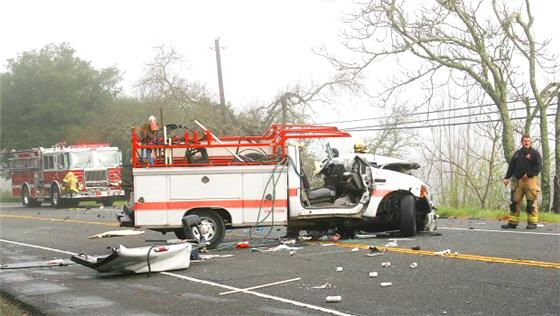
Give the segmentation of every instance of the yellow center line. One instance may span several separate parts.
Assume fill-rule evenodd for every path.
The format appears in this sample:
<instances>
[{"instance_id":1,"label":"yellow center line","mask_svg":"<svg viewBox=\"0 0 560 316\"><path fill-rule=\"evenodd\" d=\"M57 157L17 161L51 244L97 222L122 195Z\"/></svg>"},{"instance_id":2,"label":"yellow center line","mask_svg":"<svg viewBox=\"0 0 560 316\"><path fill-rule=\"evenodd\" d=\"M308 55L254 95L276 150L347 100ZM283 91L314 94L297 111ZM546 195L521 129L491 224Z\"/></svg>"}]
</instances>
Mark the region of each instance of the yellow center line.
<instances>
[{"instance_id":1,"label":"yellow center line","mask_svg":"<svg viewBox=\"0 0 560 316\"><path fill-rule=\"evenodd\" d=\"M375 246L382 251L418 255L432 256L456 259L469 260L494 263L513 264L547 268L560 269L560 262L549 262L529 260L514 259L510 258L496 257L472 255L459 253L455 254L443 255L437 254L433 251L421 250L414 250L406 248ZM354 243L337 242L335 246L349 248L369 249L369 245Z\"/></svg>"},{"instance_id":2,"label":"yellow center line","mask_svg":"<svg viewBox=\"0 0 560 316\"><path fill-rule=\"evenodd\" d=\"M87 221L75 220L55 218L50 218L38 217L19 215L10 215L0 214L0 218L21 219L28 220L32 220L49 221L54 222L75 223L84 224L97 225L115 227L119 227L118 223L101 222Z\"/></svg>"}]
</instances>

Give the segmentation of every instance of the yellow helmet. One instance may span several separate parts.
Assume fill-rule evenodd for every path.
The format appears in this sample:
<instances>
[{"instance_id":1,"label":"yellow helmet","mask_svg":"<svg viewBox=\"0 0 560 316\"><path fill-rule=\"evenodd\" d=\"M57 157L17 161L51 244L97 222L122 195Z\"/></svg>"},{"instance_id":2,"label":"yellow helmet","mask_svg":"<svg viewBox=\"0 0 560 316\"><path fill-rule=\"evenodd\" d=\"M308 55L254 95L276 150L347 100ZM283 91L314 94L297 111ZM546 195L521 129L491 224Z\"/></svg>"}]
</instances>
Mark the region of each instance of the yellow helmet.
<instances>
[{"instance_id":1,"label":"yellow helmet","mask_svg":"<svg viewBox=\"0 0 560 316\"><path fill-rule=\"evenodd\" d=\"M354 144L354 152L357 153L365 153L369 150L368 149L365 143L361 142L358 142Z\"/></svg>"}]
</instances>

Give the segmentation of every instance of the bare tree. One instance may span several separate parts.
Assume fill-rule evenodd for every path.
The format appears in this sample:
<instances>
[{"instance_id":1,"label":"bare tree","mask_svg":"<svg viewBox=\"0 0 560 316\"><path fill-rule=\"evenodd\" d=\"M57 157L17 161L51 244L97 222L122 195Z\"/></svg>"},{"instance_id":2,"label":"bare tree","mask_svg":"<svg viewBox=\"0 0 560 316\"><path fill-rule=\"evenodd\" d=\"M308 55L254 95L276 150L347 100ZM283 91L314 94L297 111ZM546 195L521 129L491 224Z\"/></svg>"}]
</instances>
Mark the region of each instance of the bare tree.
<instances>
[{"instance_id":1,"label":"bare tree","mask_svg":"<svg viewBox=\"0 0 560 316\"><path fill-rule=\"evenodd\" d=\"M548 56L545 50L547 46L548 42L538 43L533 36L532 27L534 22L534 18L532 14L529 0L525 0L525 18L520 12L514 11L510 13L505 6L498 7L496 0L492 2L494 11L499 20L502 21L502 26L508 38L513 44L516 50L526 61L528 68L528 83L530 87L530 91L536 102L535 114L537 110L540 112L540 121L539 123L543 155L543 168L541 177L542 181L542 208L546 213L550 208L550 149L548 135L547 111L548 107L558 92L560 87L560 83L556 82L549 83L541 90L537 82L537 73L540 69L553 74L559 68L559 64L553 62L548 65L544 63L555 59L554 56ZM526 133L528 130L528 124L526 124Z\"/></svg>"},{"instance_id":2,"label":"bare tree","mask_svg":"<svg viewBox=\"0 0 560 316\"><path fill-rule=\"evenodd\" d=\"M552 210L556 213L560 213L560 110L560 92L557 96L557 102L555 122L555 165L554 188L554 196Z\"/></svg>"},{"instance_id":3,"label":"bare tree","mask_svg":"<svg viewBox=\"0 0 560 316\"><path fill-rule=\"evenodd\" d=\"M403 157L407 150L418 146L418 135L412 131L398 127L407 121L410 111L406 106L393 106L390 111L390 115L386 116L384 121L380 125L381 131L374 133L370 136L364 138L364 143L368 145L369 153L394 157Z\"/></svg>"},{"instance_id":4,"label":"bare tree","mask_svg":"<svg viewBox=\"0 0 560 316\"><path fill-rule=\"evenodd\" d=\"M187 80L182 73L182 70L185 66L185 59L173 48L162 45L155 47L156 53L153 60L146 64L145 72L142 78L137 82L136 86L142 99L155 99L169 103L173 103L184 109L194 102L199 102L206 99L209 99L210 95L204 86L194 81Z\"/></svg>"}]
</instances>

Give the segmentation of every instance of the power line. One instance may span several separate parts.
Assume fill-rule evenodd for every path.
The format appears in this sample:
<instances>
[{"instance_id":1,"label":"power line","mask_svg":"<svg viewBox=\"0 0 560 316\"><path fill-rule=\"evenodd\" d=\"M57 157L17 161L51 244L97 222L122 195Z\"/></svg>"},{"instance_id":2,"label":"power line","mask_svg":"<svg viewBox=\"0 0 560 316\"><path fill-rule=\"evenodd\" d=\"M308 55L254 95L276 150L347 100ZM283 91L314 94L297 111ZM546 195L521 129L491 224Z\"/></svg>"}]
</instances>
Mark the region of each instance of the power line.
<instances>
[{"instance_id":1,"label":"power line","mask_svg":"<svg viewBox=\"0 0 560 316\"><path fill-rule=\"evenodd\" d=\"M431 121L436 121L452 119L463 118L467 118L479 116L483 115L496 114L501 112L499 111L490 111L492 112L472 113L459 115L444 117L440 117L429 119ZM426 122L428 121L428 119L424 119L426 120L421 120L401 122L395 122L393 125L395 126ZM354 129L365 128L386 127L386 124L378 124L374 125L370 125L353 127L348 127ZM512 111L525 110L527 107L508 109L508 111ZM534 109L536 107L530 107L530 109Z\"/></svg>"},{"instance_id":2,"label":"power line","mask_svg":"<svg viewBox=\"0 0 560 316\"><path fill-rule=\"evenodd\" d=\"M420 115L438 113L453 111L457 111L470 109L486 107L496 105L493 103L489 103L487 104L483 104L474 106L470 106L448 109L437 110L431 111L420 112L414 113L409 113L412 115ZM342 123L354 122L371 120L375 120L389 118L393 118L395 115L387 115L389 116L373 117L366 118L347 120L318 123L316 124L324 125L328 125ZM522 99L517 99L515 100L506 101L507 104L523 101ZM535 98L529 98L529 100L535 100Z\"/></svg>"},{"instance_id":3,"label":"power line","mask_svg":"<svg viewBox=\"0 0 560 316\"><path fill-rule=\"evenodd\" d=\"M433 125L417 126L398 127L378 128L374 127L374 128L369 127L359 128L352 128L342 129L345 131L359 132L366 131L378 131L391 130L414 129L423 129L427 128L446 127L464 125L478 124L496 122L501 122L500 118L495 120L488 120L472 122L462 122L442 124ZM519 120L526 119L526 117L515 117L510 120ZM554 113L546 115L547 117L557 115ZM535 118L540 118L540 116L535 116Z\"/></svg>"}]
</instances>

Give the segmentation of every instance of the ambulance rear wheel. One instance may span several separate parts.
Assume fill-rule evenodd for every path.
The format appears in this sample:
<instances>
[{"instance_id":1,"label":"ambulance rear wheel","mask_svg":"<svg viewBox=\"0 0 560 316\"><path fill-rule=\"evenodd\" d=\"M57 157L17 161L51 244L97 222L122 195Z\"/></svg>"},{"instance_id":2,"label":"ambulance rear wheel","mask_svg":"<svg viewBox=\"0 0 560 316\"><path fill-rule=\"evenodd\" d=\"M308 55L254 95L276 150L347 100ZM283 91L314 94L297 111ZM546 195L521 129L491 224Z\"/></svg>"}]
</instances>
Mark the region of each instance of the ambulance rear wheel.
<instances>
[{"instance_id":1,"label":"ambulance rear wheel","mask_svg":"<svg viewBox=\"0 0 560 316\"><path fill-rule=\"evenodd\" d=\"M61 197L60 191L57 185L54 185L51 189L51 207L56 208L62 208L63 206L63 201Z\"/></svg>"},{"instance_id":2,"label":"ambulance rear wheel","mask_svg":"<svg viewBox=\"0 0 560 316\"><path fill-rule=\"evenodd\" d=\"M199 211L195 211L191 214L200 216L201 221L200 228L206 240L209 244L208 248L213 249L217 247L223 240L225 236L225 223L222 217L218 213L211 210L201 210ZM197 232L193 232L198 239Z\"/></svg>"}]
</instances>

